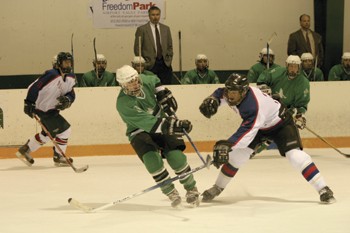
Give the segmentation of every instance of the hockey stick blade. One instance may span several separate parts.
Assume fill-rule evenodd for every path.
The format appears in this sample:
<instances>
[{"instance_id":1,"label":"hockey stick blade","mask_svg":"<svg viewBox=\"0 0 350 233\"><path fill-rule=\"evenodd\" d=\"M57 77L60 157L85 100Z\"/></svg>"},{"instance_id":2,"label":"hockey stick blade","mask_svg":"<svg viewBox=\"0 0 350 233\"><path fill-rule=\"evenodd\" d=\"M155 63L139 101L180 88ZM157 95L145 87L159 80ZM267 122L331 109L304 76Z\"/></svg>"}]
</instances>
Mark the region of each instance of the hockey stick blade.
<instances>
[{"instance_id":1,"label":"hockey stick blade","mask_svg":"<svg viewBox=\"0 0 350 233\"><path fill-rule=\"evenodd\" d=\"M89 165L86 165L80 168L77 168L73 166L73 170L77 173L81 173L87 171L89 167Z\"/></svg>"},{"instance_id":2,"label":"hockey stick blade","mask_svg":"<svg viewBox=\"0 0 350 233\"><path fill-rule=\"evenodd\" d=\"M347 154L342 152L337 148L334 146L329 142L321 136L319 135L308 127L306 126L304 127L310 132L316 136L321 140L327 144L332 148L338 152L340 154L347 158L350 158L350 154Z\"/></svg>"},{"instance_id":3,"label":"hockey stick blade","mask_svg":"<svg viewBox=\"0 0 350 233\"><path fill-rule=\"evenodd\" d=\"M212 163L211 159L212 158L208 159L208 164L204 164L189 171L174 177L166 180L162 182L136 193L133 194L118 200L101 206L96 208L91 207L80 202L75 199L71 198L68 199L68 203L73 207L77 209L81 210L87 213L92 213L109 208L110 207L126 201L154 190L163 186L171 183L177 180L182 179L187 176L211 165Z\"/></svg>"}]
</instances>

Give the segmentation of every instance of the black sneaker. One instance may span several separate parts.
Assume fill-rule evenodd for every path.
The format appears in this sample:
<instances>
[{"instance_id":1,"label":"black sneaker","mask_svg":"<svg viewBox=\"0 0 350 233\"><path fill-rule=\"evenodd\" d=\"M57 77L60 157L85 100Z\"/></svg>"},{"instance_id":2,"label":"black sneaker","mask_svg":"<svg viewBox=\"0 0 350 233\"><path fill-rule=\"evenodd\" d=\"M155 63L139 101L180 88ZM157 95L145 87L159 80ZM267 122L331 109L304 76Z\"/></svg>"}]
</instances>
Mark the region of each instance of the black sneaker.
<instances>
[{"instance_id":1,"label":"black sneaker","mask_svg":"<svg viewBox=\"0 0 350 233\"><path fill-rule=\"evenodd\" d=\"M29 140L25 145L21 146L16 153L16 156L23 162L28 166L31 167L34 162L34 160L30 154L30 150L28 144Z\"/></svg>"},{"instance_id":2,"label":"black sneaker","mask_svg":"<svg viewBox=\"0 0 350 233\"><path fill-rule=\"evenodd\" d=\"M332 190L327 186L326 186L319 191L320 196L320 200L322 204L331 204L336 202L336 199L334 198Z\"/></svg>"}]
</instances>

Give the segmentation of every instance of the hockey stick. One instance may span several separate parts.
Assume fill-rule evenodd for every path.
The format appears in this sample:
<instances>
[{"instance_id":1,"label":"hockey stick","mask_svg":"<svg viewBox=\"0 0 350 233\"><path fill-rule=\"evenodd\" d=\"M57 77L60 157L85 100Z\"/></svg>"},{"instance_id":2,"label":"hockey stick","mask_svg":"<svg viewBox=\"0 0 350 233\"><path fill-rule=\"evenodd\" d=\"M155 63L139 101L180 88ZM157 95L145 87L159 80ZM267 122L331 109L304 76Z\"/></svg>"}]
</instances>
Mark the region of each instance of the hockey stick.
<instances>
[{"instance_id":1,"label":"hockey stick","mask_svg":"<svg viewBox=\"0 0 350 233\"><path fill-rule=\"evenodd\" d=\"M97 58L96 43L96 38L94 38L93 41L94 54L95 60L95 70L97 78L99 78L98 70L97 63L98 63Z\"/></svg>"},{"instance_id":2,"label":"hockey stick","mask_svg":"<svg viewBox=\"0 0 350 233\"><path fill-rule=\"evenodd\" d=\"M74 33L72 33L71 38L71 48L72 62L72 72L74 75L74 56L73 43L73 39Z\"/></svg>"},{"instance_id":3,"label":"hockey stick","mask_svg":"<svg viewBox=\"0 0 350 233\"><path fill-rule=\"evenodd\" d=\"M208 169L209 169L210 163L209 164L208 159L211 159L209 155L207 155L207 157L206 162L203 157L204 156L202 156L197 148L189 135L186 131L184 128L183 131L185 135L194 149L197 154L205 166L206 164ZM171 110L176 120L177 119L178 121L178 118L174 110L171 107Z\"/></svg>"},{"instance_id":4,"label":"hockey stick","mask_svg":"<svg viewBox=\"0 0 350 233\"><path fill-rule=\"evenodd\" d=\"M179 67L180 77L182 80L183 75L182 77L182 53L181 38L181 31L180 29L178 33L179 41Z\"/></svg>"},{"instance_id":5,"label":"hockey stick","mask_svg":"<svg viewBox=\"0 0 350 233\"><path fill-rule=\"evenodd\" d=\"M141 47L141 37L140 35L138 39L139 49L139 74L143 73L140 71L142 71L141 64L142 66L141 59L142 55L141 54L141 50L142 52Z\"/></svg>"},{"instance_id":6,"label":"hockey stick","mask_svg":"<svg viewBox=\"0 0 350 233\"><path fill-rule=\"evenodd\" d=\"M269 69L270 65L270 48L269 48L271 43L273 40L276 35L277 37L277 33L275 31L270 37L268 41L267 42L267 69Z\"/></svg>"},{"instance_id":7,"label":"hockey stick","mask_svg":"<svg viewBox=\"0 0 350 233\"><path fill-rule=\"evenodd\" d=\"M318 58L318 54L315 59L315 64L314 65L315 67L314 68L313 81L316 81L316 74L317 66L318 60L317 62Z\"/></svg>"},{"instance_id":8,"label":"hockey stick","mask_svg":"<svg viewBox=\"0 0 350 233\"><path fill-rule=\"evenodd\" d=\"M165 185L169 184L177 180L182 179L189 175L198 171L208 166L205 163L204 165L194 168L187 172L166 180L148 188L141 191L125 197L121 199L112 202L101 206L96 208L91 207L80 202L72 198L68 198L68 203L72 206L87 213L91 213L106 209L110 207L129 200L136 197L144 194L161 187ZM210 161L208 165L210 166L213 163Z\"/></svg>"},{"instance_id":9,"label":"hockey stick","mask_svg":"<svg viewBox=\"0 0 350 233\"><path fill-rule=\"evenodd\" d=\"M321 140L327 144L335 150L342 155L347 158L350 158L350 154L347 154L342 152L326 140L321 136L319 135L308 127L306 126L304 127L310 132L316 136Z\"/></svg>"},{"instance_id":10,"label":"hockey stick","mask_svg":"<svg viewBox=\"0 0 350 233\"><path fill-rule=\"evenodd\" d=\"M85 166L80 168L76 168L69 159L58 145L47 129L43 124L40 119L35 113L34 116L34 117L39 124L50 139L56 148L61 154L65 159L69 165L76 173L81 173L86 171L89 167L88 165Z\"/></svg>"}]
</instances>

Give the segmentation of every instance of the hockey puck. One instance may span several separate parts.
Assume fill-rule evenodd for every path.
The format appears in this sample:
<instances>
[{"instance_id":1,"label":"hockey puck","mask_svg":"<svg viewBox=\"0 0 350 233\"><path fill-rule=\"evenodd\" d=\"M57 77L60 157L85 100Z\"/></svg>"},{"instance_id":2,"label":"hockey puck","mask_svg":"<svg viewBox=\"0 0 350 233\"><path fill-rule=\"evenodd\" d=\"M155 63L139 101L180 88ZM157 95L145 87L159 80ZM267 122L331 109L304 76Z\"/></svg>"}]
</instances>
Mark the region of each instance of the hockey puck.
<instances>
[{"instance_id":1,"label":"hockey puck","mask_svg":"<svg viewBox=\"0 0 350 233\"><path fill-rule=\"evenodd\" d=\"M72 199L73 198L69 198L68 201L68 203L70 203Z\"/></svg>"}]
</instances>

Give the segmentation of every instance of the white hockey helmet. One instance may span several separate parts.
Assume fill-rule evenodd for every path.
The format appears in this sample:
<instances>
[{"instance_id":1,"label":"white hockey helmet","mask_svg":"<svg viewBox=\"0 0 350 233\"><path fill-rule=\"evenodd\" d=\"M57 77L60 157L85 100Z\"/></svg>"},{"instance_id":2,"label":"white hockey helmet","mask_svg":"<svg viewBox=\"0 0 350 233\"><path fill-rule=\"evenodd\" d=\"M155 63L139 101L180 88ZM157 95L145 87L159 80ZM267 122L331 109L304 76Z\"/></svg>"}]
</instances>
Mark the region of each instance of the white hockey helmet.
<instances>
[{"instance_id":1,"label":"white hockey helmet","mask_svg":"<svg viewBox=\"0 0 350 233\"><path fill-rule=\"evenodd\" d=\"M52 60L52 64L53 68L57 67L57 55L56 55L54 56L53 56Z\"/></svg>"},{"instance_id":2,"label":"white hockey helmet","mask_svg":"<svg viewBox=\"0 0 350 233\"><path fill-rule=\"evenodd\" d=\"M312 54L310 53L303 53L301 56L301 61L310 60L314 60L314 58Z\"/></svg>"},{"instance_id":3,"label":"white hockey helmet","mask_svg":"<svg viewBox=\"0 0 350 233\"><path fill-rule=\"evenodd\" d=\"M290 64L296 64L300 65L301 63L301 58L300 60L299 56L295 55L291 55L286 59L286 63L287 65Z\"/></svg>"},{"instance_id":4,"label":"white hockey helmet","mask_svg":"<svg viewBox=\"0 0 350 233\"><path fill-rule=\"evenodd\" d=\"M139 96L141 92L142 84L142 82L137 71L132 67L128 65L125 65L120 68L116 70L116 79L122 88L125 94L132 96Z\"/></svg>"},{"instance_id":5,"label":"white hockey helmet","mask_svg":"<svg viewBox=\"0 0 350 233\"><path fill-rule=\"evenodd\" d=\"M342 56L342 59L350 59L350 52L344 52Z\"/></svg>"},{"instance_id":6,"label":"white hockey helmet","mask_svg":"<svg viewBox=\"0 0 350 233\"><path fill-rule=\"evenodd\" d=\"M107 63L107 61L106 57L102 54L97 54L95 58L94 56L93 61L94 64L96 61L96 57L97 59L98 62L102 62Z\"/></svg>"},{"instance_id":7,"label":"white hockey helmet","mask_svg":"<svg viewBox=\"0 0 350 233\"><path fill-rule=\"evenodd\" d=\"M139 63L144 64L145 63L145 59L141 56L135 56L131 62L133 64L141 64Z\"/></svg>"},{"instance_id":8,"label":"white hockey helmet","mask_svg":"<svg viewBox=\"0 0 350 233\"><path fill-rule=\"evenodd\" d=\"M198 54L195 59L196 64L197 62L197 61L201 60L205 60L208 61L208 59L206 55L204 54Z\"/></svg>"},{"instance_id":9,"label":"white hockey helmet","mask_svg":"<svg viewBox=\"0 0 350 233\"><path fill-rule=\"evenodd\" d=\"M267 55L267 48L263 48L260 53L261 56L266 55ZM269 54L271 55L275 55L272 49L269 48Z\"/></svg>"}]
</instances>

